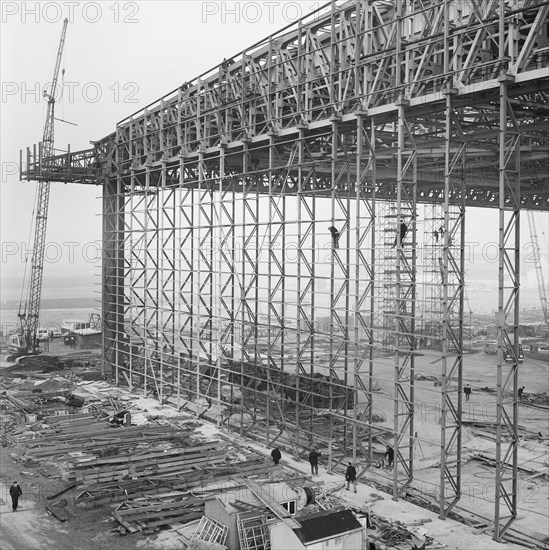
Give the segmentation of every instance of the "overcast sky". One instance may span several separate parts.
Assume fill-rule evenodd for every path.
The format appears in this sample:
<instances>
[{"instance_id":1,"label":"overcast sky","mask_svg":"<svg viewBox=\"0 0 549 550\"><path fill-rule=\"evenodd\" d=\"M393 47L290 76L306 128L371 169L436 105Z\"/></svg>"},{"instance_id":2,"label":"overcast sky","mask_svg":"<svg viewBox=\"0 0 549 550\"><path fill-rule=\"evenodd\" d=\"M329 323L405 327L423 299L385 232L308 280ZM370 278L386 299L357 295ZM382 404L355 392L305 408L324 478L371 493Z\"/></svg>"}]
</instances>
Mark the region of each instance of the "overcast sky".
<instances>
[{"instance_id":1,"label":"overcast sky","mask_svg":"<svg viewBox=\"0 0 549 550\"><path fill-rule=\"evenodd\" d=\"M41 140L46 110L41 90L51 81L64 16L69 20L62 66L65 70L62 100L56 106L56 116L79 126L56 122L55 146L64 150L69 142L72 150L90 148L90 140L97 140L114 131L117 122L185 82L202 73L318 7L316 2L202 2L184 1L112 2L1 2L1 71L2 89L1 112L1 202L2 278L20 274L22 266L22 250L28 241L33 211L36 183L18 181L19 151ZM100 187L53 183L51 189L47 241L58 246L50 249L51 255L61 251L59 261L51 262L46 267L53 272L75 273L88 269L96 250L93 243L101 239ZM478 243L474 249L481 251L497 241L497 211L469 209L467 223L467 241ZM468 269L472 279L497 281L497 264L476 254ZM547 246L548 218L547 214L537 214L540 244L544 250ZM524 268L523 287L536 288L535 271L531 265ZM522 233L526 254L529 240L528 225L523 215Z\"/></svg>"}]
</instances>

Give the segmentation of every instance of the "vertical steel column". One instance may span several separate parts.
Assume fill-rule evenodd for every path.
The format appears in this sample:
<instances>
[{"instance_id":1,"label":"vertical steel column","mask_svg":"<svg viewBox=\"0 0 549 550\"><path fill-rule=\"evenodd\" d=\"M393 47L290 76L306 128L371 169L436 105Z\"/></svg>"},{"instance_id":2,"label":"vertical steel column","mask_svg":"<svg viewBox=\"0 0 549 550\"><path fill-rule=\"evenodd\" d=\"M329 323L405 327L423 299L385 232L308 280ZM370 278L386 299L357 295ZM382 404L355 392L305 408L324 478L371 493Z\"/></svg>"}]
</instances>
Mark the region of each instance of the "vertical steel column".
<instances>
[{"instance_id":1,"label":"vertical steel column","mask_svg":"<svg viewBox=\"0 0 549 550\"><path fill-rule=\"evenodd\" d=\"M150 357L151 351L149 348L150 342L148 329L149 323L149 318L152 308L150 307L149 268L150 264L149 260L150 250L149 219L150 215L149 206L150 178L150 164L147 160L145 167L145 184L143 206L144 210L143 217L144 215L143 230L144 234L143 245L144 249L143 254L143 266L142 278L144 287L143 290L143 303L142 305L144 313L143 318L143 352L144 356L143 373L143 395L147 397L148 379L148 367L150 363Z\"/></svg>"},{"instance_id":2,"label":"vertical steel column","mask_svg":"<svg viewBox=\"0 0 549 550\"><path fill-rule=\"evenodd\" d=\"M247 390L244 374L245 374L244 363L248 356L245 349L247 343L246 316L248 309L246 291L248 284L247 278L246 261L247 232L248 209L246 203L249 182L247 176L249 157L249 140L245 139L243 143L242 160L242 217L241 221L242 239L241 243L242 249L242 254L240 272L239 304L240 314L240 372L240 419L239 432L242 436L244 429L244 413L246 409L245 401Z\"/></svg>"},{"instance_id":3,"label":"vertical steel column","mask_svg":"<svg viewBox=\"0 0 549 550\"><path fill-rule=\"evenodd\" d=\"M304 129L300 127L297 145L298 166L297 169L297 252L296 281L296 307L297 311L296 320L297 325L296 336L296 373L299 377L306 372L303 366L302 347L304 343L301 338L301 334L303 326L307 326L307 316L304 310L303 300L306 293L303 292L302 283L302 257L304 257L303 250L303 227L302 223L304 198L303 191ZM298 450L300 447L301 409L298 398L296 399L295 416L295 423L294 458L298 458ZM313 444L311 440L304 445L309 446ZM301 26L298 31L301 33Z\"/></svg>"},{"instance_id":4,"label":"vertical steel column","mask_svg":"<svg viewBox=\"0 0 549 550\"><path fill-rule=\"evenodd\" d=\"M277 339L273 337L272 322L275 315L274 308L273 281L274 277L273 270L273 263L271 259L271 253L273 234L273 224L269 223L267 229L268 250L267 259L267 291L268 295L267 300L267 341L268 359L270 363L275 340ZM274 176L273 166L274 162L274 135L269 135L268 160L268 208L269 220L272 220L272 208L271 199ZM271 419L273 415L273 410L271 406L273 395L268 395L272 392L274 394L272 381L270 377L270 364L269 364L268 374L269 380L267 394L266 421L266 444L268 447L271 443ZM272 49L272 42L270 39L269 43L270 53ZM269 68L270 70L271 55L269 55ZM269 106L271 105L269 96ZM269 77L269 85L271 81Z\"/></svg>"},{"instance_id":5,"label":"vertical steel column","mask_svg":"<svg viewBox=\"0 0 549 550\"><path fill-rule=\"evenodd\" d=\"M416 286L416 234L415 227L416 205L416 151L413 139L408 150L405 137L412 138L405 115L406 100L401 100L397 102L398 108L397 198L396 243L395 341L394 416L394 445L395 459L393 473L393 497L396 501L413 479L414 437L414 372ZM403 222L408 226L405 238L401 239L400 227ZM405 220L404 215L411 216ZM400 465L404 475L399 470Z\"/></svg>"},{"instance_id":6,"label":"vertical steel column","mask_svg":"<svg viewBox=\"0 0 549 550\"><path fill-rule=\"evenodd\" d=\"M375 188L376 174L375 127L373 117L366 121L366 115L360 112L357 117L356 186L355 192L356 214L356 233L355 294L354 312L355 318L353 372L353 444L353 462L356 462L358 451L363 451L362 442L366 438L368 448L366 453L370 464L373 460L373 396L374 350L374 299L375 279L374 275L375 255ZM367 383L363 378L363 367L367 365ZM359 407L359 398L364 398L365 402L362 411ZM365 331L367 343L363 344L360 337ZM370 308L365 311L365 306Z\"/></svg>"},{"instance_id":7,"label":"vertical steel column","mask_svg":"<svg viewBox=\"0 0 549 550\"><path fill-rule=\"evenodd\" d=\"M456 90L449 88L446 92L445 137L445 171L444 178L443 235L441 235L443 250L441 267L442 287L442 351L441 386L441 445L439 511L440 516L443 520L461 497L461 447L462 425L462 381L463 353L464 245L463 238L465 209L464 204L464 140L457 140L455 134L463 135L454 114L453 100ZM453 215L450 197L454 190L456 182L460 187L461 206L458 217ZM455 241L459 241L459 248L455 245ZM456 250L460 257L455 257Z\"/></svg>"},{"instance_id":8,"label":"vertical steel column","mask_svg":"<svg viewBox=\"0 0 549 550\"><path fill-rule=\"evenodd\" d=\"M464 243L462 237L464 233L464 157L465 145L459 123L454 115L453 97L457 93L449 79L446 83L444 195L443 251L441 271L442 279L442 359L441 386L441 445L439 511L440 516L443 520L461 498L461 458L462 410L463 335L464 269ZM444 40L443 73L448 74L450 70L450 3L446 0L444 4ZM450 195L454 189L455 175L461 187L461 208L457 219L451 217ZM459 238L459 258L455 259L453 242ZM462 139L457 141L456 132ZM457 323L455 312L457 307Z\"/></svg>"},{"instance_id":9,"label":"vertical steel column","mask_svg":"<svg viewBox=\"0 0 549 550\"><path fill-rule=\"evenodd\" d=\"M145 313L143 308L144 278L142 271L137 272L143 265L143 254L145 254L145 243L147 236L143 230L143 222L139 217L144 210L145 197L142 193L138 193L136 187L140 187L135 171L130 169L130 186L126 189L128 216L128 221L125 225L129 234L128 251L130 258L129 274L125 282L129 287L129 305L132 312L130 326L130 338L129 351L128 372L124 374L131 392L140 376L135 376L139 364L142 358L137 356L133 349L141 349L145 342L144 329L139 327L139 320L143 321ZM134 238L134 227L140 228L138 236ZM140 346L134 345L136 341L140 342ZM143 287L139 289L139 280ZM136 340L136 332L138 337Z\"/></svg>"},{"instance_id":10,"label":"vertical steel column","mask_svg":"<svg viewBox=\"0 0 549 550\"><path fill-rule=\"evenodd\" d=\"M517 484L518 452L518 366L519 324L520 248L520 133L508 95L508 85L514 79L507 75L503 64L499 79L500 85L499 108L499 219L498 310L496 320L498 335L496 457L494 540L501 541L505 533L517 516L518 489ZM503 52L505 2L501 0L500 9L500 51ZM504 357L506 350L510 351L511 361L507 364Z\"/></svg>"},{"instance_id":11,"label":"vertical steel column","mask_svg":"<svg viewBox=\"0 0 549 550\"><path fill-rule=\"evenodd\" d=\"M214 208L216 215L214 220L215 226L215 232L213 240L215 248L214 253L217 257L217 261L215 262L217 279L214 284L216 291L215 302L217 329L215 350L217 355L216 364L217 402L218 412L216 416L217 426L221 426L222 408L222 370L224 357L222 336L223 332L222 321L222 315L224 299L223 294L223 288L227 288L228 285L223 285L222 279L223 265L223 246L224 242L223 225L223 203L224 189L223 189L225 174L225 144L223 142L220 148L219 169L218 179L219 185L217 191L213 190L217 197ZM234 218L232 224L234 230Z\"/></svg>"},{"instance_id":12,"label":"vertical steel column","mask_svg":"<svg viewBox=\"0 0 549 550\"><path fill-rule=\"evenodd\" d=\"M192 360L196 377L195 384L196 414L198 418L201 413L200 409L201 399L201 365L204 347L207 342L207 336L204 331L204 327L203 318L202 312L205 298L203 294L205 288L206 288L208 276L204 277L203 274L204 269L203 262L208 259L204 257L204 248L207 235L203 238L203 227L202 223L205 217L203 210L204 208L203 199L206 194L204 187L205 173L204 175L203 149L201 148L198 154L197 171L198 178L196 195L198 200L196 205L197 213L196 225L197 229L197 235L196 242L193 241L192 246L197 248L196 257L196 286L192 289L196 296L196 308L192 311L195 318L193 324L196 327L194 331L193 352Z\"/></svg>"},{"instance_id":13,"label":"vertical steel column","mask_svg":"<svg viewBox=\"0 0 549 550\"><path fill-rule=\"evenodd\" d=\"M402 0L397 0L396 29L395 78L399 99L395 102L398 110L397 125L397 183L396 259L395 340L394 398L394 440L393 499L397 500L413 479L414 443L414 374L416 286L416 228L417 152L412 132L407 120L405 111L410 102L405 98L408 75L403 36L405 21L405 7ZM404 221L407 226L406 234L402 238L401 225ZM411 216L406 221L403 215Z\"/></svg>"},{"instance_id":14,"label":"vertical steel column","mask_svg":"<svg viewBox=\"0 0 549 550\"><path fill-rule=\"evenodd\" d=\"M122 137L118 127L116 133L115 162L117 169L116 179L107 179L103 186L103 235L102 284L102 373L104 377L114 375L116 385L120 381L121 351L120 335L124 333L124 258L123 254L124 230L124 185L121 173L122 151ZM106 372L108 365L110 372Z\"/></svg>"},{"instance_id":15,"label":"vertical steel column","mask_svg":"<svg viewBox=\"0 0 549 550\"><path fill-rule=\"evenodd\" d=\"M121 361L120 336L124 331L124 270L123 247L124 221L124 199L122 191L123 186L122 179L119 173L116 179L107 180L103 186L103 228L102 293L102 375L106 377L114 376L115 384L119 383Z\"/></svg>"},{"instance_id":16,"label":"vertical steel column","mask_svg":"<svg viewBox=\"0 0 549 550\"><path fill-rule=\"evenodd\" d=\"M337 361L337 357L334 351L335 342L334 325L336 316L335 301L337 301L335 283L335 267L339 253L332 244L330 259L330 314L329 337L329 430L330 459L328 469L330 473L333 466L331 453L332 453L334 439L336 435L334 428L335 419L334 410L334 401L333 384L337 377L334 367ZM332 117L331 154L330 203L330 213L331 225L334 225L336 194L338 139L338 117ZM332 5L332 47L333 43L334 14ZM345 448L344 453L348 451ZM331 88L333 92L333 86Z\"/></svg>"},{"instance_id":17,"label":"vertical steel column","mask_svg":"<svg viewBox=\"0 0 549 550\"><path fill-rule=\"evenodd\" d=\"M371 165L371 196L370 200L371 232L370 244L371 248L370 257L369 275L371 280L370 299L369 331L368 344L368 381L367 392L369 403L367 412L368 434L368 460L371 465L373 462L373 396L375 367L374 360L375 338L375 317L376 302L375 298L376 294L376 258L375 243L377 238L376 231L377 214L376 195L377 176L376 171L377 162L376 141L376 134L375 117L370 117L370 137L369 141L370 145Z\"/></svg>"}]
</instances>

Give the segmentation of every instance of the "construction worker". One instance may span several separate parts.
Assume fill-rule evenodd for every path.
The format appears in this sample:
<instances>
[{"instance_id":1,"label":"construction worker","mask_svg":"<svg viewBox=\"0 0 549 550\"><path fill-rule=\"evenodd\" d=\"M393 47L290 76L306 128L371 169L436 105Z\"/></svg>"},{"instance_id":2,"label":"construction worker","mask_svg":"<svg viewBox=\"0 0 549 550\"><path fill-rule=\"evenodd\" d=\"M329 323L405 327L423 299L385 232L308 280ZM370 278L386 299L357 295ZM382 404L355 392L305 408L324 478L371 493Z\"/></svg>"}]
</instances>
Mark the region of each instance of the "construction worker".
<instances>
[{"instance_id":1,"label":"construction worker","mask_svg":"<svg viewBox=\"0 0 549 550\"><path fill-rule=\"evenodd\" d=\"M391 446L387 445L386 448L385 458L387 459L387 465L388 469L393 467L394 457L394 450Z\"/></svg>"},{"instance_id":2,"label":"construction worker","mask_svg":"<svg viewBox=\"0 0 549 550\"><path fill-rule=\"evenodd\" d=\"M273 458L274 465L278 465L282 455L278 447L276 447L272 450L271 454L272 460Z\"/></svg>"},{"instance_id":3,"label":"construction worker","mask_svg":"<svg viewBox=\"0 0 549 550\"><path fill-rule=\"evenodd\" d=\"M334 250L339 248L338 242L339 242L340 233L338 229L333 226L331 226L328 228L332 235L332 242Z\"/></svg>"},{"instance_id":4,"label":"construction worker","mask_svg":"<svg viewBox=\"0 0 549 550\"><path fill-rule=\"evenodd\" d=\"M19 497L22 496L22 491L20 486L19 486L17 481L14 481L12 487L11 485L10 490L9 490L12 501L12 508L14 512L17 510Z\"/></svg>"},{"instance_id":5,"label":"construction worker","mask_svg":"<svg viewBox=\"0 0 549 550\"><path fill-rule=\"evenodd\" d=\"M400 232L400 243L402 246L402 242L407 232L408 228L407 224L403 221L402 221L400 225L399 234ZM398 234L393 244L393 247L396 247L398 243L399 239Z\"/></svg>"},{"instance_id":6,"label":"construction worker","mask_svg":"<svg viewBox=\"0 0 549 550\"><path fill-rule=\"evenodd\" d=\"M311 467L311 472L313 475L318 474L318 459L321 455L322 454L315 449L312 449L309 455L309 460Z\"/></svg>"},{"instance_id":7,"label":"construction worker","mask_svg":"<svg viewBox=\"0 0 549 550\"><path fill-rule=\"evenodd\" d=\"M349 490L351 482L353 485L354 489L354 493L357 493L356 476L356 468L351 464L353 463L349 463L345 474L346 486L346 490Z\"/></svg>"}]
</instances>

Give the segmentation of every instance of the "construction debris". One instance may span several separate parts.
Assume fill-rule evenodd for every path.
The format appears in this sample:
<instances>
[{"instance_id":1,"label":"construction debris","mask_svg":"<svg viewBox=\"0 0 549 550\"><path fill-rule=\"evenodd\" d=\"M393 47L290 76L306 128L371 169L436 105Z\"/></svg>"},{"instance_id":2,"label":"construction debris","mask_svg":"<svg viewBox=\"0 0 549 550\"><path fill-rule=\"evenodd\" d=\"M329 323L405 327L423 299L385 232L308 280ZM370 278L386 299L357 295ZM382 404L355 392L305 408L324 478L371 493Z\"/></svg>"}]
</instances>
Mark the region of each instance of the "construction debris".
<instances>
[{"instance_id":1,"label":"construction debris","mask_svg":"<svg viewBox=\"0 0 549 550\"><path fill-rule=\"evenodd\" d=\"M44 509L61 523L73 522L85 508L90 513L101 513L103 507L116 507L105 512L117 527L112 532L121 535L150 535L161 529L172 529L187 525L195 525L192 535L181 538L184 549L223 549L228 542L228 526L217 519L206 515L208 501L239 487L247 493L233 498L231 505L238 518L233 536L247 547L259 536L266 544L269 540L269 524L277 519L298 529L300 524L287 506L273 500L271 491L282 483L292 493L302 516L340 510L345 504L334 485L327 486L291 468L277 469L267 457L224 436L212 437L213 431L184 413L101 382L70 381L62 378L38 381L28 378L24 380L1 381L5 392L1 397L3 443L13 446L12 458L25 469L19 473L31 481L36 476L51 480L43 500ZM443 548L423 527L432 520L426 518L410 522L390 521L367 510L355 509L355 515L365 520L368 539L379 546L404 550L425 543L428 549ZM534 478L548 474L547 466L533 463L522 468ZM492 457L482 449L472 449L467 457L492 463ZM485 422L474 426L489 437L491 425ZM81 397L83 403L77 407L67 399L68 395ZM373 492L365 503L370 504L384 498ZM537 442L528 440L532 455L538 453ZM484 529L488 524L476 520L471 524ZM260 428L259 423L252 427L251 433Z\"/></svg>"}]
</instances>

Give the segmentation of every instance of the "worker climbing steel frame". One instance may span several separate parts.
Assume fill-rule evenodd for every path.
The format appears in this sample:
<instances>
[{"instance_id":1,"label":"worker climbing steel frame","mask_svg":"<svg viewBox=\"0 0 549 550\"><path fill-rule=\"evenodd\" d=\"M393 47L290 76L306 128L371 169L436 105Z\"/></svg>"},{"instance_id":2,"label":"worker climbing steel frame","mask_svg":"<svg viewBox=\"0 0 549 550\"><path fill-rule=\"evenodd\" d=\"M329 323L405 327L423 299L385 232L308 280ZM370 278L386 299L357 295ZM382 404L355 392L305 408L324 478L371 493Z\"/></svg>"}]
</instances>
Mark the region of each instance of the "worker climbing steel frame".
<instances>
[{"instance_id":1,"label":"worker climbing steel frame","mask_svg":"<svg viewBox=\"0 0 549 550\"><path fill-rule=\"evenodd\" d=\"M394 249L396 254L395 272L394 328L395 332L394 355L394 439L393 498L397 500L413 480L414 428L414 393L416 334L415 324L416 308L416 262L417 258L416 231L417 150L412 127L406 116L405 109L410 103L402 95L397 102L397 192L395 229L396 233ZM401 25L397 25L397 51L401 36ZM397 20L401 20L402 3L398 3ZM400 229L404 223L408 229L404 232ZM397 87L401 85L397 76Z\"/></svg>"},{"instance_id":2,"label":"worker climbing steel frame","mask_svg":"<svg viewBox=\"0 0 549 550\"><path fill-rule=\"evenodd\" d=\"M517 514L517 368L503 362L502 353L514 334L515 358L518 338L518 215L521 208L548 209L546 108L549 78L546 23L549 5L533 0L517 3L500 0L421 2L336 1L182 86L122 122L113 134L95 143L93 158L104 190L103 325L105 374L162 401L171 398L202 416L271 444L283 442L297 454L315 442L332 448L330 465L335 469L345 457L372 457L371 446L380 432L395 445L397 466L393 474L393 496L398 499L414 475L414 359L416 343L417 203L436 203L444 206L444 248L442 257L441 460L440 515L444 517L460 497L461 371L463 307L463 206L500 207L498 412L495 538L500 540ZM373 425L373 381L377 364L387 359L392 354L394 415L392 430ZM385 254L391 274L386 281L376 278L384 268L376 264L384 209L395 207L396 215ZM404 240L390 247L403 216L411 222ZM339 249L334 247L327 227L334 225L340 232ZM40 174L39 158L31 157L27 176ZM74 169L83 152L66 158L67 170ZM388 334L382 318L392 319L394 334ZM448 216L450 205L460 211L458 217ZM385 282L391 291L380 301ZM60 170L60 181L72 181Z\"/></svg>"}]
</instances>

